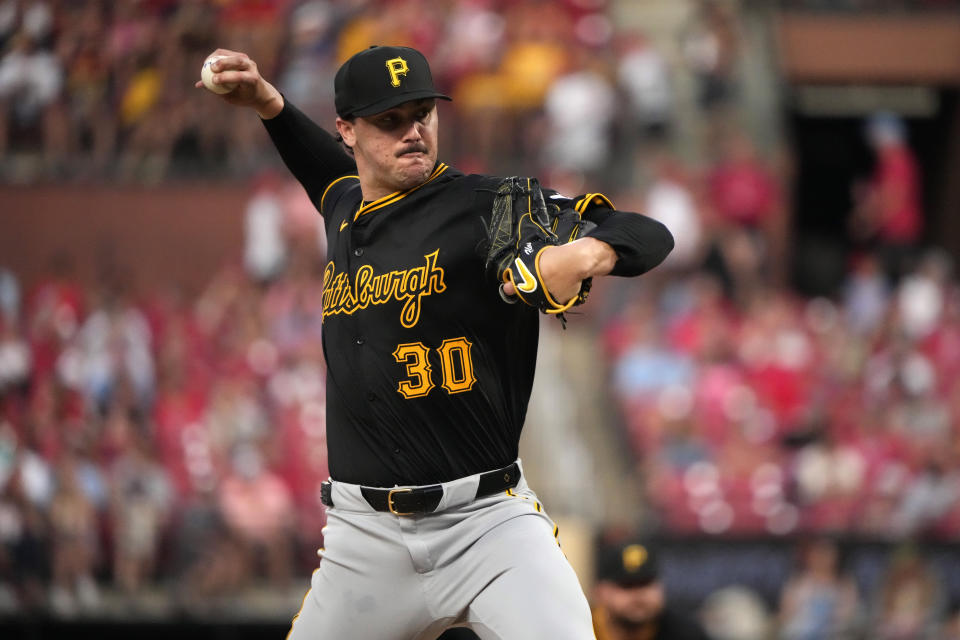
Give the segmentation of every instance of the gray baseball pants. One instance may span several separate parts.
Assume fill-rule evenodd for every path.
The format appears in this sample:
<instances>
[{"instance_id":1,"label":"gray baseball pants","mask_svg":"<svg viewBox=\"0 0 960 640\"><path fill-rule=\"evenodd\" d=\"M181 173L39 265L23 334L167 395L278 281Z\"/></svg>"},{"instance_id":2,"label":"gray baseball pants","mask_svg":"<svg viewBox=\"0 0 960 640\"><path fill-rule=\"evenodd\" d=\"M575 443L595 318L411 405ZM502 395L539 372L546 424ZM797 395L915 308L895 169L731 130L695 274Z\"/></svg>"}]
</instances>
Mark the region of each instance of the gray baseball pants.
<instances>
[{"instance_id":1,"label":"gray baseball pants","mask_svg":"<svg viewBox=\"0 0 960 640\"><path fill-rule=\"evenodd\" d=\"M516 488L475 500L478 474L443 484L444 494L434 514L406 517L375 511L362 496L359 485L332 482L333 507L328 507L321 561L288 636L289 640L433 640L450 626L469 626L484 640L590 640L594 639L589 606L574 572L558 545L556 527L522 477Z\"/></svg>"}]
</instances>

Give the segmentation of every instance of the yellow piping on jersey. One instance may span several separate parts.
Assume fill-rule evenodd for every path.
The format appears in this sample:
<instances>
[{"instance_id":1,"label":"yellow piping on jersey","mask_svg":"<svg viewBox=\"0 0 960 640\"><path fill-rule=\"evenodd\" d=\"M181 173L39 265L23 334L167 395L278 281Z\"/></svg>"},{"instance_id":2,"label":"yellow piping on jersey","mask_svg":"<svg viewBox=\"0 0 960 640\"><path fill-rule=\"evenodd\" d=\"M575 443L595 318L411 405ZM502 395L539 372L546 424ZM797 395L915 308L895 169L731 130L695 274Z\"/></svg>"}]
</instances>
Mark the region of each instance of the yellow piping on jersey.
<instances>
[{"instance_id":1,"label":"yellow piping on jersey","mask_svg":"<svg viewBox=\"0 0 960 640\"><path fill-rule=\"evenodd\" d=\"M350 178L354 178L359 180L359 176L355 175L345 175L331 182L326 188L323 193L321 197L320 205L320 209L321 215L323 212L323 203L328 192L333 185L342 180Z\"/></svg>"},{"instance_id":2,"label":"yellow piping on jersey","mask_svg":"<svg viewBox=\"0 0 960 640\"><path fill-rule=\"evenodd\" d=\"M354 220L358 219L360 216L384 207L401 199L412 193L430 182L446 171L450 167L443 163L440 164L426 181L417 186L402 192L395 192L382 197L366 205L362 205L354 216Z\"/></svg>"}]
</instances>

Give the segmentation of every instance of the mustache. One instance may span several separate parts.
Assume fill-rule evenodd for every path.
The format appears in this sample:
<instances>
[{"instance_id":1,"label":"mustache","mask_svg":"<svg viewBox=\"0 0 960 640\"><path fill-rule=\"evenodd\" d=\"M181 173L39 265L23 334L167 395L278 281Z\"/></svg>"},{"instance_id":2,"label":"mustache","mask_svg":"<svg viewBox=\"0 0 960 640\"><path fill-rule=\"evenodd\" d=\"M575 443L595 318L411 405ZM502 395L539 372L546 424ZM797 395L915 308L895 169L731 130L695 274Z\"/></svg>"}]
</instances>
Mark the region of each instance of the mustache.
<instances>
[{"instance_id":1,"label":"mustache","mask_svg":"<svg viewBox=\"0 0 960 640\"><path fill-rule=\"evenodd\" d=\"M405 154L410 153L418 152L426 154L428 150L427 146L423 144L415 144L404 148L397 152L397 158Z\"/></svg>"}]
</instances>

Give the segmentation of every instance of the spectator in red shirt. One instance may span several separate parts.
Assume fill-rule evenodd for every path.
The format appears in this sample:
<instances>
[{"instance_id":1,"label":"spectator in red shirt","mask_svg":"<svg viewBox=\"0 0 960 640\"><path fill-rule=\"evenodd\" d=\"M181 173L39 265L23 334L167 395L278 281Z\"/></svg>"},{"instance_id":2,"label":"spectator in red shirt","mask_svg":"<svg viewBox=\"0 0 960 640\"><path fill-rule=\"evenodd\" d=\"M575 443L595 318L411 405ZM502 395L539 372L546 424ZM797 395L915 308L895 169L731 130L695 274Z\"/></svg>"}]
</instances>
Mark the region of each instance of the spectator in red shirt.
<instances>
[{"instance_id":1,"label":"spectator in red shirt","mask_svg":"<svg viewBox=\"0 0 960 640\"><path fill-rule=\"evenodd\" d=\"M726 142L722 157L709 176L709 186L710 198L717 218L716 222L722 226L732 225L752 229L760 229L774 215L778 197L776 184L770 172L759 159L749 138L742 134L735 134Z\"/></svg>"},{"instance_id":2,"label":"spectator in red shirt","mask_svg":"<svg viewBox=\"0 0 960 640\"><path fill-rule=\"evenodd\" d=\"M780 190L772 170L758 156L750 139L744 133L734 133L724 143L721 157L707 177L707 206L709 229L713 236L713 250L707 264L714 267L726 278L739 298L759 284L757 277L771 258L770 246L776 243L775 233L782 219Z\"/></svg>"},{"instance_id":3,"label":"spectator in red shirt","mask_svg":"<svg viewBox=\"0 0 960 640\"><path fill-rule=\"evenodd\" d=\"M873 173L866 184L858 186L855 193L856 204L853 217L854 235L860 240L876 248L889 278L895 282L905 273L923 232L923 217L921 197L920 171L914 154L907 144L905 126L900 118L891 113L878 113L871 117L866 124L866 137L876 157Z\"/></svg>"},{"instance_id":4,"label":"spectator in red shirt","mask_svg":"<svg viewBox=\"0 0 960 640\"><path fill-rule=\"evenodd\" d=\"M290 576L292 552L290 545L294 518L292 497L288 488L276 474L265 467L263 457L257 446L251 443L238 445L233 458L233 472L224 479L220 488L219 500L221 513L226 524L233 533L244 553L236 560L251 570L255 570L257 557L263 557L266 575L274 585L282 585Z\"/></svg>"}]
</instances>

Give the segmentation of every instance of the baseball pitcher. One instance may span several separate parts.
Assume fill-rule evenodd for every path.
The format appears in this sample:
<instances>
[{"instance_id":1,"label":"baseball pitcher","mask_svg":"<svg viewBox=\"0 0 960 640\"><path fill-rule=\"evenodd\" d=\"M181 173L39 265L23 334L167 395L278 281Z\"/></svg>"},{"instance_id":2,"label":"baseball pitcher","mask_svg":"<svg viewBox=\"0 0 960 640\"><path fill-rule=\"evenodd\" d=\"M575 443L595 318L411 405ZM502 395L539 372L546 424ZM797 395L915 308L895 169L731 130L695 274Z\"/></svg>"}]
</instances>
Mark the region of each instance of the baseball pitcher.
<instances>
[{"instance_id":1,"label":"baseball pitcher","mask_svg":"<svg viewBox=\"0 0 960 640\"><path fill-rule=\"evenodd\" d=\"M591 278L604 275L637 276L659 265L674 245L666 227L640 214L616 211L605 195L590 193L569 197L543 187L534 178L465 175L438 159L438 101L451 99L436 90L426 58L413 48L382 46L361 51L345 62L335 76L336 138L311 121L259 74L256 64L243 53L219 49L212 82L235 87L220 96L229 103L256 110L287 167L302 184L323 218L329 247L323 277L323 348L327 365L327 435L331 478L322 490L328 518L320 564L289 636L294 640L370 639L387 640L433 639L450 627L470 627L484 640L593 639L589 605L558 543L556 526L525 480L517 448L534 377L540 312L558 315L585 300Z\"/></svg>"}]
</instances>

